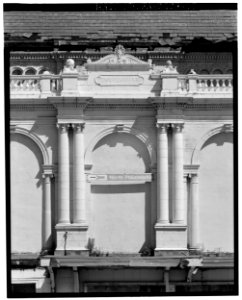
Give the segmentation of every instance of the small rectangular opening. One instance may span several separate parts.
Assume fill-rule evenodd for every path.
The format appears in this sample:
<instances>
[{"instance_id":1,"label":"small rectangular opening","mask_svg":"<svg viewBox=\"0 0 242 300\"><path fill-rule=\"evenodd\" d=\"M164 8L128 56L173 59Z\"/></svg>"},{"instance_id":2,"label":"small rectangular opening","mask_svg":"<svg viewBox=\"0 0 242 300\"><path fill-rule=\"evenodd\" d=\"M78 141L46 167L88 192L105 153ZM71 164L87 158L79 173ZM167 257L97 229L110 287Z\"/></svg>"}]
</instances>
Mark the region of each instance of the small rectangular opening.
<instances>
[{"instance_id":1,"label":"small rectangular opening","mask_svg":"<svg viewBox=\"0 0 242 300\"><path fill-rule=\"evenodd\" d=\"M13 294L31 293L35 293L36 292L36 288L34 283L29 283L25 284L12 284L11 286L11 290Z\"/></svg>"}]
</instances>

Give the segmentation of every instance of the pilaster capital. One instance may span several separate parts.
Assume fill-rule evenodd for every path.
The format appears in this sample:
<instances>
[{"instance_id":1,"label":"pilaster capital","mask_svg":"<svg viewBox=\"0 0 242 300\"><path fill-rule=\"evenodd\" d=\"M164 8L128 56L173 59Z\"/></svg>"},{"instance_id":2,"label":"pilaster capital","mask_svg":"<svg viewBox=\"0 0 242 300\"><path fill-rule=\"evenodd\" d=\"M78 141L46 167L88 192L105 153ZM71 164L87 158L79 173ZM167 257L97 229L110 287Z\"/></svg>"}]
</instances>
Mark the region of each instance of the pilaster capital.
<instances>
[{"instance_id":1,"label":"pilaster capital","mask_svg":"<svg viewBox=\"0 0 242 300\"><path fill-rule=\"evenodd\" d=\"M184 168L184 172L183 176L185 177L185 176L189 178L191 178L193 176L198 176L198 172L200 165L184 165L183 170Z\"/></svg>"},{"instance_id":2,"label":"pilaster capital","mask_svg":"<svg viewBox=\"0 0 242 300\"><path fill-rule=\"evenodd\" d=\"M74 132L83 132L83 131L85 127L85 123L84 122L82 123L75 123L71 124L72 128L73 128Z\"/></svg>"},{"instance_id":3,"label":"pilaster capital","mask_svg":"<svg viewBox=\"0 0 242 300\"><path fill-rule=\"evenodd\" d=\"M168 129L170 126L170 124L168 123L158 123L157 121L156 126L156 127L159 131L160 130L161 133L166 133Z\"/></svg>"},{"instance_id":4,"label":"pilaster capital","mask_svg":"<svg viewBox=\"0 0 242 300\"><path fill-rule=\"evenodd\" d=\"M233 124L231 123L225 123L222 128L222 132L226 133L233 132Z\"/></svg>"},{"instance_id":5,"label":"pilaster capital","mask_svg":"<svg viewBox=\"0 0 242 300\"><path fill-rule=\"evenodd\" d=\"M190 174L191 182L193 184L198 184L198 174Z\"/></svg>"},{"instance_id":6,"label":"pilaster capital","mask_svg":"<svg viewBox=\"0 0 242 300\"><path fill-rule=\"evenodd\" d=\"M178 132L182 132L182 130L184 127L184 123L172 123L171 126L172 129L173 127L173 131Z\"/></svg>"},{"instance_id":7,"label":"pilaster capital","mask_svg":"<svg viewBox=\"0 0 242 300\"><path fill-rule=\"evenodd\" d=\"M42 178L53 178L55 175L55 166L51 165L43 165L42 167L43 171L42 174Z\"/></svg>"}]
</instances>

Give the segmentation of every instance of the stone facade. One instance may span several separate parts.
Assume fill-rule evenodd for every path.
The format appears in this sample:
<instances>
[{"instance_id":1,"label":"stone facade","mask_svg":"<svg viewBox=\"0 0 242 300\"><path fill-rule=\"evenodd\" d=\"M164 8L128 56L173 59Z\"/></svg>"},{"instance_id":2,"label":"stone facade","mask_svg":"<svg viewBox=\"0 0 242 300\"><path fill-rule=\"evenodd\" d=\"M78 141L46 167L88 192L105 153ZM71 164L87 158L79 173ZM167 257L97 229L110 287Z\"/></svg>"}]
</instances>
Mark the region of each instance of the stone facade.
<instances>
[{"instance_id":1,"label":"stone facade","mask_svg":"<svg viewBox=\"0 0 242 300\"><path fill-rule=\"evenodd\" d=\"M37 292L81 292L102 291L122 291L141 291L180 292L192 278L199 287L206 281L211 285L233 284L233 260L231 256L234 251L233 201L233 90L232 63L230 53L212 55L217 58L204 65L204 54L193 54L199 58L193 65L191 55L177 55L177 60L167 61L167 55L161 54L158 66L151 54L147 60L129 53L120 44L114 51L96 60L91 57L81 63L81 54L58 54L61 59L53 61L52 54L11 54L10 73L11 145L11 247L14 261L21 261L21 254L31 252L40 255L39 273ZM12 277L13 284L22 282L21 271L13 270ZM75 66L65 66L64 59L75 59ZM43 269L48 273L47 280L43 279L45 275ZM29 270L27 278L34 277ZM216 273L217 268L221 268L221 273ZM207 253L217 255L215 259ZM117 267L124 268L118 272Z\"/></svg>"}]
</instances>

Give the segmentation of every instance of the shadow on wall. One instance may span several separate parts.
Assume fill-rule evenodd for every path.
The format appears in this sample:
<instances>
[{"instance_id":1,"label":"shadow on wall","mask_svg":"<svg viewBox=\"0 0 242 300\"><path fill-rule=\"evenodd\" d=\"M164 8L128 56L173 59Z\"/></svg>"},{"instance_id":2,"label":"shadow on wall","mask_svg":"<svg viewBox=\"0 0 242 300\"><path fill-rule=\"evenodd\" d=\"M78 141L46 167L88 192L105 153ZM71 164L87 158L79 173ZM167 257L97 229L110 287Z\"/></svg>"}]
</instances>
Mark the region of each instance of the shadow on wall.
<instances>
[{"instance_id":1,"label":"shadow on wall","mask_svg":"<svg viewBox=\"0 0 242 300\"><path fill-rule=\"evenodd\" d=\"M130 147L134 149L137 153L137 157L143 160L143 162L146 167L146 172L149 171L148 169L150 165L150 159L148 151L145 147L143 143L137 138L130 134L117 132L108 135L101 139L95 146L93 150L93 152L97 149L103 146L107 145L110 147L116 147L118 143L120 143L125 147Z\"/></svg>"},{"instance_id":2,"label":"shadow on wall","mask_svg":"<svg viewBox=\"0 0 242 300\"><path fill-rule=\"evenodd\" d=\"M201 149L201 150L208 146L212 144L216 144L218 146L223 146L225 142L226 143L233 143L233 134L229 133L218 133L207 140L203 145Z\"/></svg>"},{"instance_id":3,"label":"shadow on wall","mask_svg":"<svg viewBox=\"0 0 242 300\"><path fill-rule=\"evenodd\" d=\"M35 176L34 178L38 180L37 181L36 186L39 187L42 185L42 172L41 167L43 163L43 160L41 152L37 145L29 138L23 135L16 133L18 134L12 134L11 137L11 142L16 142L21 144L28 148L31 152L33 152L38 162L39 167L38 172ZM21 167L21 153L19 153L19 158L20 162L19 167ZM10 160L10 164L12 163ZM24 170L23 171L24 173Z\"/></svg>"}]
</instances>

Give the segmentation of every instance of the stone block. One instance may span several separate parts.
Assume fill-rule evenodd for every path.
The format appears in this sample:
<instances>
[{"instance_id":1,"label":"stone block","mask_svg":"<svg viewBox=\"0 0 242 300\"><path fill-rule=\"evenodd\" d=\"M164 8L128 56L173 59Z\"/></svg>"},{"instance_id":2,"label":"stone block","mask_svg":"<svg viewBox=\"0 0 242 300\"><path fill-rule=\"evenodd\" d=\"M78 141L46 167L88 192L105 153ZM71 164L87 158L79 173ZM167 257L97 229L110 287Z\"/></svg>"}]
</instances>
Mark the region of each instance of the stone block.
<instances>
[{"instance_id":1,"label":"stone block","mask_svg":"<svg viewBox=\"0 0 242 300\"><path fill-rule=\"evenodd\" d=\"M87 244L87 232L88 226L83 224L79 225L80 224L70 224L66 225L58 224L56 226L57 241L57 245L55 253L60 255L73 254L88 253Z\"/></svg>"},{"instance_id":2,"label":"stone block","mask_svg":"<svg viewBox=\"0 0 242 300\"><path fill-rule=\"evenodd\" d=\"M181 251L183 252L187 250L187 226L181 225L177 225L169 224L165 225L161 224L156 224L155 226L156 238L156 245L155 252L160 251L166 251L170 252L170 251L174 252Z\"/></svg>"}]
</instances>

